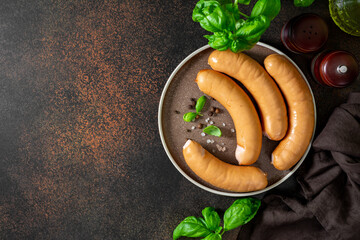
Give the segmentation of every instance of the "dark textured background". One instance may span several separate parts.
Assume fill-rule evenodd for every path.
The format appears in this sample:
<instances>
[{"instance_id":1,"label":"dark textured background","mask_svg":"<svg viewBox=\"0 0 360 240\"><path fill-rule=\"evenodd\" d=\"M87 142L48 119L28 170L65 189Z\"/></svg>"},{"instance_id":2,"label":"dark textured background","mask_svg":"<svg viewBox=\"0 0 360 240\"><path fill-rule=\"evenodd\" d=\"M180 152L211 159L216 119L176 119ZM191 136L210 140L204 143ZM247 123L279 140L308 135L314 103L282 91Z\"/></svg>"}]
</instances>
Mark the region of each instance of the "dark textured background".
<instances>
[{"instance_id":1,"label":"dark textured background","mask_svg":"<svg viewBox=\"0 0 360 240\"><path fill-rule=\"evenodd\" d=\"M172 1L148 0L95 1L3 0L0 4L0 239L171 239L173 229L185 217L191 215L199 216L203 207L212 206L222 212L233 202L233 198L214 195L196 187L179 174L163 151L158 132L157 119L158 104L163 86L174 68L189 54L207 43L203 36L206 32L196 23L192 22L191 14L196 1L176 0ZM318 111L318 133L322 128L335 106L343 102L351 91L360 90L359 80L350 87L343 89L333 89L320 86L311 79L309 73L309 61L313 55L297 55L289 52L282 45L279 37L282 25L292 17L304 12L315 12L325 18L330 28L330 37L326 47L330 49L342 49L350 51L360 58L360 39L341 32L331 20L325 0L316 0L311 8L295 8L291 1L283 1L282 11L263 36L262 41L282 50L295 60L310 79L317 103ZM273 191L283 191L285 195L295 193L290 180ZM225 239L233 239L237 232L232 232Z\"/></svg>"}]
</instances>

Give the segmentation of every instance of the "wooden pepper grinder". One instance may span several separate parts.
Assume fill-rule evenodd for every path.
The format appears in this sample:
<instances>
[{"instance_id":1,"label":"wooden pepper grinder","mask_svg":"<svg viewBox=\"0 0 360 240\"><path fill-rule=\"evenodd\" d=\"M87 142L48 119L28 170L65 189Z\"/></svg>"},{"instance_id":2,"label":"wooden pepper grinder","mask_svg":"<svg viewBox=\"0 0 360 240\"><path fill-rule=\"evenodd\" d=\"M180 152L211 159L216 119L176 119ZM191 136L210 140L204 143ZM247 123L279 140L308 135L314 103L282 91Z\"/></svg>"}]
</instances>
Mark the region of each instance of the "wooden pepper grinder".
<instances>
[{"instance_id":1,"label":"wooden pepper grinder","mask_svg":"<svg viewBox=\"0 0 360 240\"><path fill-rule=\"evenodd\" d=\"M336 50L337 51L324 52L319 54L313 58L311 66L312 75L320 84L328 86L340 88L348 86L352 83L358 78L359 74L359 65L355 57L350 53L346 51L342 51Z\"/></svg>"}]
</instances>

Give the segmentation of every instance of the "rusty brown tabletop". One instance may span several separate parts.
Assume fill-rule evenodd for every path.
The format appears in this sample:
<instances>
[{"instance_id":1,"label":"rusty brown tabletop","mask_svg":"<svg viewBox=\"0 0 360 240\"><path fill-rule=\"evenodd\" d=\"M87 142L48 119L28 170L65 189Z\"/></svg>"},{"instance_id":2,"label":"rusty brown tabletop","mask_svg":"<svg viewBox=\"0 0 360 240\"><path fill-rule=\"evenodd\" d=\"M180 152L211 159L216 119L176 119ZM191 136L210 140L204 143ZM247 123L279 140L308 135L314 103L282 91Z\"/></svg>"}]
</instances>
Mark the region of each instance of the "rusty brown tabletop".
<instances>
[{"instance_id":1,"label":"rusty brown tabletop","mask_svg":"<svg viewBox=\"0 0 360 240\"><path fill-rule=\"evenodd\" d=\"M173 230L179 222L187 216L200 216L203 207L212 206L222 212L233 202L234 198L216 195L203 190L192 184L177 171L166 155L160 140L157 118L160 96L167 79L178 64L189 54L208 43L202 36L207 33L191 17L196 1L102 0L97 1L69 0L52 1L9 0L0 2L0 239L171 239ZM261 41L281 50L294 60L309 79L316 100L318 117L316 134L321 130L335 107L344 102L350 92L360 90L359 79L349 87L342 89L324 87L316 83L311 77L309 63L314 54L295 54L288 51L281 43L280 32L283 25L292 17L305 12L317 13L325 19L329 27L329 40L324 48L348 50L360 59L360 38L351 36L341 31L332 21L326 0L317 0L310 8L296 8L291 1L283 1L282 10L262 37ZM294 194L298 190L293 177L268 193ZM236 230L226 235L223 239L235 239L237 234Z\"/></svg>"}]
</instances>

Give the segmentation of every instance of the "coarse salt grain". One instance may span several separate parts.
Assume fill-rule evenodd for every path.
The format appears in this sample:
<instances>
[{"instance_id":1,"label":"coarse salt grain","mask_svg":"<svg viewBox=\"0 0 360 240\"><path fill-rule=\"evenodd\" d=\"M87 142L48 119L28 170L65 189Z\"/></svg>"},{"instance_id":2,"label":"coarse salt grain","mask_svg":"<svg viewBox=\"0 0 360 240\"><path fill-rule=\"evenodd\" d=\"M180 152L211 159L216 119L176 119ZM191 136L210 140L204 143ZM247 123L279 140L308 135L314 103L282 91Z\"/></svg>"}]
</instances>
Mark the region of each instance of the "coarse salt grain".
<instances>
[{"instance_id":1,"label":"coarse salt grain","mask_svg":"<svg viewBox=\"0 0 360 240\"><path fill-rule=\"evenodd\" d=\"M215 123L212 121L209 122L211 125Z\"/></svg>"},{"instance_id":2,"label":"coarse salt grain","mask_svg":"<svg viewBox=\"0 0 360 240\"><path fill-rule=\"evenodd\" d=\"M225 127L227 125L224 123L221 124Z\"/></svg>"},{"instance_id":3,"label":"coarse salt grain","mask_svg":"<svg viewBox=\"0 0 360 240\"><path fill-rule=\"evenodd\" d=\"M191 129L193 130L197 127L194 126L192 126Z\"/></svg>"},{"instance_id":4,"label":"coarse salt grain","mask_svg":"<svg viewBox=\"0 0 360 240\"><path fill-rule=\"evenodd\" d=\"M205 135L206 134L202 132L201 135L202 136L204 137Z\"/></svg>"},{"instance_id":5,"label":"coarse salt grain","mask_svg":"<svg viewBox=\"0 0 360 240\"><path fill-rule=\"evenodd\" d=\"M231 132L235 132L235 129L231 129Z\"/></svg>"},{"instance_id":6,"label":"coarse salt grain","mask_svg":"<svg viewBox=\"0 0 360 240\"><path fill-rule=\"evenodd\" d=\"M209 139L207 139L207 143L211 143L211 140Z\"/></svg>"}]
</instances>

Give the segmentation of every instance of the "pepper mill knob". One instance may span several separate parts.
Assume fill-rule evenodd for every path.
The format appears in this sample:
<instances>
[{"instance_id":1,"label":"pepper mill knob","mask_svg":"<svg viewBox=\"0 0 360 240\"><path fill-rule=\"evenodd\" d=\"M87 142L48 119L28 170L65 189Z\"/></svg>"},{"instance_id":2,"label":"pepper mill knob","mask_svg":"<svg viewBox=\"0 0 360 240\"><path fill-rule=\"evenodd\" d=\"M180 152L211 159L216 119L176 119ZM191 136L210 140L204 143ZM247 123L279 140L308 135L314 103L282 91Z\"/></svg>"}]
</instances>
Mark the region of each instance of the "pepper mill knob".
<instances>
[{"instance_id":1,"label":"pepper mill knob","mask_svg":"<svg viewBox=\"0 0 360 240\"><path fill-rule=\"evenodd\" d=\"M347 67L343 65L339 65L341 66L338 66L337 71L340 73L346 73L347 71Z\"/></svg>"}]
</instances>

